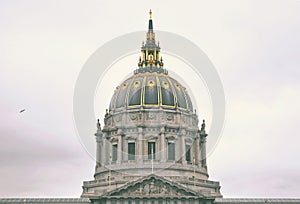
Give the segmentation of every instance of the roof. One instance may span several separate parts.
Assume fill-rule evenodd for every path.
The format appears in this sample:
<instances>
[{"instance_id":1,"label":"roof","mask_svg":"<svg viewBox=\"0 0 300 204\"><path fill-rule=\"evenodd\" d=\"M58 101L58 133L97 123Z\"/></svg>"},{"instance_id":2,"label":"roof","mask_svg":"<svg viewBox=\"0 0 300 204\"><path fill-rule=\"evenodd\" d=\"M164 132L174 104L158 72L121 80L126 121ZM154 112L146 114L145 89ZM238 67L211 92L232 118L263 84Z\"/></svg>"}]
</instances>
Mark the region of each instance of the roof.
<instances>
[{"instance_id":1,"label":"roof","mask_svg":"<svg viewBox=\"0 0 300 204\"><path fill-rule=\"evenodd\" d=\"M300 204L300 198L296 199L297 198L216 198L215 201L216 204L229 204L227 203L234 204L244 203L251 204L259 204L263 203L274 204L272 203L277 204L282 203L280 204L291 203L296 203Z\"/></svg>"},{"instance_id":2,"label":"roof","mask_svg":"<svg viewBox=\"0 0 300 204\"><path fill-rule=\"evenodd\" d=\"M282 203L280 204L291 203L296 203L300 204L300 198L216 198L215 201L216 204L230 204L236 204L240 203L255 204L267 203L270 204L277 204ZM0 203L59 203L61 204L66 203L70 204L71 203L90 203L90 200L87 198L0 198Z\"/></svg>"},{"instance_id":3,"label":"roof","mask_svg":"<svg viewBox=\"0 0 300 204\"><path fill-rule=\"evenodd\" d=\"M70 204L71 203L90 203L90 200L87 198L0 198L0 203L57 203L61 204L66 203Z\"/></svg>"}]
</instances>

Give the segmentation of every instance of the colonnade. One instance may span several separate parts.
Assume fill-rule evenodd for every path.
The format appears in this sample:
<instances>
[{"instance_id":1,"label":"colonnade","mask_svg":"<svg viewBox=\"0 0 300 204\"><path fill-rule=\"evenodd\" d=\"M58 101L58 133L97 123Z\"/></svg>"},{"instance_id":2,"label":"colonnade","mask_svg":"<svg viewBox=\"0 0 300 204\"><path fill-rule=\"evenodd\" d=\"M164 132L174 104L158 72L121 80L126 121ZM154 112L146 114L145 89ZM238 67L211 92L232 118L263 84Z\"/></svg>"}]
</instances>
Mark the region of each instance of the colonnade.
<instances>
[{"instance_id":1,"label":"colonnade","mask_svg":"<svg viewBox=\"0 0 300 204\"><path fill-rule=\"evenodd\" d=\"M196 132L194 137L187 136L185 130L181 130L179 134L167 134L164 127L161 128L159 134L156 136L145 138L144 136L150 134L144 130L143 127L138 127L138 132L133 136L124 135L120 130L116 135L110 136L108 131L98 130L96 134L97 148L96 157L98 166L114 164L118 164L119 165L125 162L129 162L128 153L128 143L134 143L134 160L129 161L141 164L149 160L148 155L152 153L148 148L148 142L155 142L155 157L154 161L158 161L162 163L171 162L182 163L183 165L194 164L199 167L206 167L206 136L205 132L201 131ZM175 153L172 157L169 155L168 146L169 143L174 143ZM113 148L117 148L117 150L113 152ZM113 158L117 158L114 162Z\"/></svg>"}]
</instances>

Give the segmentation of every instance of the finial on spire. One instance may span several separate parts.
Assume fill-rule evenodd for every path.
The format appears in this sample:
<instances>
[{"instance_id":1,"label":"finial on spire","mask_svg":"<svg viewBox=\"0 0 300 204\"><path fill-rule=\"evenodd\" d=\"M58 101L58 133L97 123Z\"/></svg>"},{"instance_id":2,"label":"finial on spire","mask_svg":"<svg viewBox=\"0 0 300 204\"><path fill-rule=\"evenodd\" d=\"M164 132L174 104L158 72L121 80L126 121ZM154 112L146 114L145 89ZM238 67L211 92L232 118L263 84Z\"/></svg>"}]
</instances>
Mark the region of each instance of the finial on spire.
<instances>
[{"instance_id":1,"label":"finial on spire","mask_svg":"<svg viewBox=\"0 0 300 204\"><path fill-rule=\"evenodd\" d=\"M150 13L150 19L152 19L152 10L150 9L149 15Z\"/></svg>"},{"instance_id":2,"label":"finial on spire","mask_svg":"<svg viewBox=\"0 0 300 204\"><path fill-rule=\"evenodd\" d=\"M151 32L152 33L153 32L153 28L152 15L152 11L151 8L149 13L150 15L148 29L148 33Z\"/></svg>"}]
</instances>

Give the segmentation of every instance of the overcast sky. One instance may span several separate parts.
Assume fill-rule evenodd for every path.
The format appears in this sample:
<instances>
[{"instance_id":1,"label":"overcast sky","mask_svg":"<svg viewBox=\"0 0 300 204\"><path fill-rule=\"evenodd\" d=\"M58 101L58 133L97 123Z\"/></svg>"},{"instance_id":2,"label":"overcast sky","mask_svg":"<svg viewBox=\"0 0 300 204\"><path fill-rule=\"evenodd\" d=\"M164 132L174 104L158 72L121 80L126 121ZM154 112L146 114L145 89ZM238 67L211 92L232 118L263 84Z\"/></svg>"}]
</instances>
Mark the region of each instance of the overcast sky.
<instances>
[{"instance_id":1,"label":"overcast sky","mask_svg":"<svg viewBox=\"0 0 300 204\"><path fill-rule=\"evenodd\" d=\"M300 137L299 132L300 110L300 1L294 0L268 1L248 0L204 1L196 0L190 1L158 0L146 1L142 0L130 1L60 1L56 0L42 1L38 0L16 1L0 0L0 70L1 115L0 120L0 197L80 197L82 181L93 179L94 161L86 152L79 141L73 119L73 96L76 79L85 62L94 51L106 42L118 36L135 31L146 30L149 8L153 10L154 28L182 35L195 43L206 53L217 69L225 89L226 101L226 121L222 137L215 150L208 159L210 179L221 181L223 197L300 197ZM102 99L96 96L96 117L102 118L114 89L130 72L119 71L127 62L126 71L137 64L137 56L130 56L113 67L111 73L115 73L115 78L109 83L102 83L100 90L104 87L108 96ZM211 108L206 98L200 104L199 117L210 118ZM180 62L170 58L169 71L176 71L177 67L185 68ZM25 112L19 115L19 110L24 108ZM188 84L189 80L180 74ZM197 98L197 93L191 93ZM167 57L164 62L168 65Z\"/></svg>"}]
</instances>

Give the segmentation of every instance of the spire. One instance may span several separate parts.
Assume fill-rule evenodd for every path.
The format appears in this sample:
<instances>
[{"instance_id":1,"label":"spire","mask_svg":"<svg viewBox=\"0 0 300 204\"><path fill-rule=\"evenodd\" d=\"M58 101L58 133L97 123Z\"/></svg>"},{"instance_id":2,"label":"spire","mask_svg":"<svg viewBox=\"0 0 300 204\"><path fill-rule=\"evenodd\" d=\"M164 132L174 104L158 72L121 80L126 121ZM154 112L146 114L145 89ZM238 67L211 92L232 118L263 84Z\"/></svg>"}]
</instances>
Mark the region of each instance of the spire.
<instances>
[{"instance_id":1,"label":"spire","mask_svg":"<svg viewBox=\"0 0 300 204\"><path fill-rule=\"evenodd\" d=\"M153 28L152 15L152 10L150 9L149 15L150 15L148 27L148 32L153 32Z\"/></svg>"},{"instance_id":2,"label":"spire","mask_svg":"<svg viewBox=\"0 0 300 204\"><path fill-rule=\"evenodd\" d=\"M154 32L153 29L152 10L150 8L149 17L148 31L146 34L146 42L142 44L141 51L141 57L139 60L138 65L139 69L135 70L134 74L135 73L146 72L150 71L151 72L156 72L163 73L167 74L167 70L163 69L163 64L160 53L160 47L158 42L157 44L155 37L156 37Z\"/></svg>"}]
</instances>

